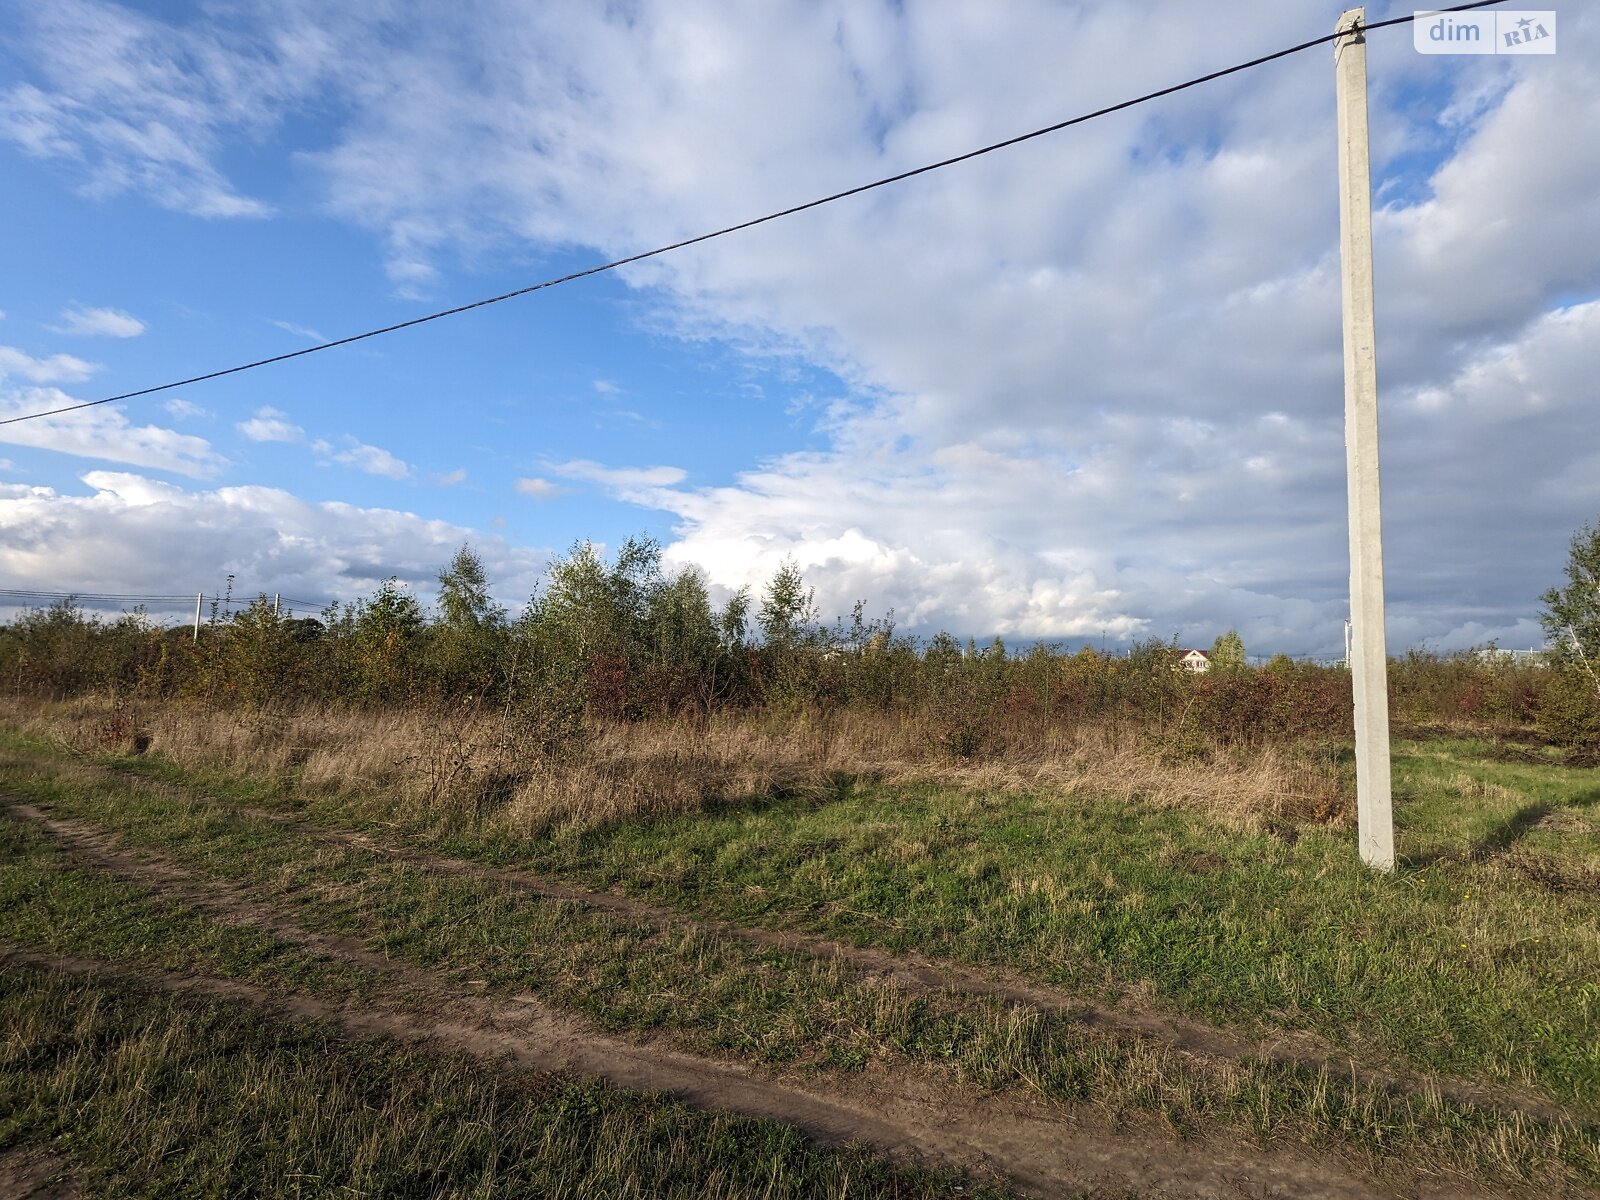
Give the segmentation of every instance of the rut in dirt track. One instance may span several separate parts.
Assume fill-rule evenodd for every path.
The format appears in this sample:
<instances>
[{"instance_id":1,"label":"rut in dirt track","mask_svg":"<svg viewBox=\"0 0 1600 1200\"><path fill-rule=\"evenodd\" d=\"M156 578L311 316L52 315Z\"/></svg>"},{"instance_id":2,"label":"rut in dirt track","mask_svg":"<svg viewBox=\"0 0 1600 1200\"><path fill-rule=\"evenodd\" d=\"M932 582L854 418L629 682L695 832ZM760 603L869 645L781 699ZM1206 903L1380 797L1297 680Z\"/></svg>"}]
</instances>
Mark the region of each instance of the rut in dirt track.
<instances>
[{"instance_id":1,"label":"rut in dirt track","mask_svg":"<svg viewBox=\"0 0 1600 1200\"><path fill-rule=\"evenodd\" d=\"M74 763L75 768L138 790L201 801L221 811L285 827L300 835L438 873L491 881L536 898L571 903L647 926L667 927L838 963L862 977L885 980L913 995L946 993L999 1001L1012 1009L1030 1009L1066 1019L1093 1031L1143 1038L1206 1061L1265 1061L1296 1069L1327 1072L1356 1085L1394 1095L1437 1094L1449 1100L1542 1121L1572 1120L1575 1113L1548 1099L1501 1084L1488 1084L1366 1064L1307 1031L1281 1031L1255 1038L1217 1025L1140 1005L1128 997L1110 1006L1032 980L994 964L978 969L945 960L842 942L818 934L748 925L689 913L608 891L598 891L523 870L499 867L379 840L361 832L318 825L301 815L273 809L229 804L176 785L152 782L96 764ZM15 813L29 807L12 803Z\"/></svg>"},{"instance_id":2,"label":"rut in dirt track","mask_svg":"<svg viewBox=\"0 0 1600 1200\"><path fill-rule=\"evenodd\" d=\"M1061 1016L1094 1031L1145 1038L1199 1058L1234 1061L1253 1059L1301 1069L1333 1072L1360 1085L1396 1095L1435 1092L1451 1100L1552 1122L1573 1115L1553 1102L1508 1088L1357 1064L1350 1055L1305 1032L1283 1032L1260 1040L1204 1022L1125 1003L1114 1008L1038 983L999 967L972 968L948 961L850 944L812 933L748 926L717 918L696 916L638 899L410 847L388 845L363 833L320 826L297 816L252 806L233 809L244 816L284 825L314 839L340 844L424 869L496 882L538 898L568 902L658 928L666 926L839 963L863 976L884 979L913 994L947 993L998 1000L1010 1007Z\"/></svg>"},{"instance_id":3,"label":"rut in dirt track","mask_svg":"<svg viewBox=\"0 0 1600 1200\"><path fill-rule=\"evenodd\" d=\"M32 806L12 804L8 811L49 831L87 864L144 884L158 895L192 904L235 924L257 927L328 958L382 973L422 994L419 1004L363 1002L358 1008L310 993L280 993L240 980L129 968L83 958L43 955L0 945L0 962L141 984L158 991L196 995L278 1009L295 1018L330 1021L348 1036L420 1041L542 1072L567 1071L634 1090L668 1093L694 1106L783 1121L826 1143L860 1140L892 1155L997 1173L1027 1196L1055 1197L1068 1187L1105 1186L1174 1197L1306 1196L1339 1200L1396 1195L1344 1161L1287 1147L1261 1149L1221 1136L1179 1143L1148 1121L1109 1127L1100 1119L1031 1097L980 1095L921 1077L913 1071L871 1068L851 1076L819 1071L779 1078L744 1063L686 1053L656 1042L632 1042L600 1033L581 1018L550 1008L533 996L498 998L464 994L446 977L377 954L356 940L307 930L269 906L186 870L159 854L123 852L114 836L81 822L54 818ZM1444 1197L1469 1195L1460 1185L1411 1179L1401 1194Z\"/></svg>"},{"instance_id":4,"label":"rut in dirt track","mask_svg":"<svg viewBox=\"0 0 1600 1200\"><path fill-rule=\"evenodd\" d=\"M349 1038L390 1038L459 1052L528 1070L600 1079L628 1090L669 1095L697 1108L785 1122L826 1144L864 1143L897 1159L955 1166L1002 1178L1025 1197L1058 1198L1066 1188L1105 1187L1153 1197L1228 1198L1291 1196L1323 1200L1373 1200L1386 1196L1465 1197L1481 1194L1436 1181L1392 1190L1380 1187L1343 1163L1278 1149L1262 1150L1217 1139L1177 1144L1154 1128L1113 1130L1073 1119L1069 1113L1004 1097L959 1097L910 1077L872 1069L849 1081L811 1075L780 1080L746 1066L608 1038L534 1002L511 1006L464 998L443 1011L419 1011L383 1005L350 1007L310 994L275 992L241 980L129 968L81 957L37 954L0 942L0 964L114 982L121 986L257 1006L297 1019L328 1022Z\"/></svg>"}]
</instances>

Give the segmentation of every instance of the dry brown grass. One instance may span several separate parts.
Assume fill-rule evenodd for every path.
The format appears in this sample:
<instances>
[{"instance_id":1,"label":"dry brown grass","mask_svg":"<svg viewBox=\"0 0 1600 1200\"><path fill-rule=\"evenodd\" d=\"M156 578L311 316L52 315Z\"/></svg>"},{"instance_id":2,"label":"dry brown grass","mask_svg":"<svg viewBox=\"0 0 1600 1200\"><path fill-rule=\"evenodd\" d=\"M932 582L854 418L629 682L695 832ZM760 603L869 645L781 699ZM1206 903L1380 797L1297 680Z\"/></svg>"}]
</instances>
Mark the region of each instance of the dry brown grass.
<instances>
[{"instance_id":1,"label":"dry brown grass","mask_svg":"<svg viewBox=\"0 0 1600 1200\"><path fill-rule=\"evenodd\" d=\"M1099 726L1053 728L1012 721L985 757L956 760L942 750L938 732L927 717L847 710L828 713L743 712L698 719L591 724L577 743L553 754L531 746L496 715L468 707L449 709L408 707L377 711L222 712L174 702L120 709L92 699L53 704L0 700L0 721L53 739L78 752L133 751L135 743L187 766L296 781L299 787L325 794L362 795L400 815L430 817L525 835L561 827L587 827L767 798L798 795L830 796L854 782L928 782L963 788L1044 791L1064 798L1078 792L1197 809L1242 829L1282 822L1340 822L1351 809L1331 765L1294 747L1265 746L1231 753L1187 744L1180 755L1142 731Z\"/></svg>"}]
</instances>

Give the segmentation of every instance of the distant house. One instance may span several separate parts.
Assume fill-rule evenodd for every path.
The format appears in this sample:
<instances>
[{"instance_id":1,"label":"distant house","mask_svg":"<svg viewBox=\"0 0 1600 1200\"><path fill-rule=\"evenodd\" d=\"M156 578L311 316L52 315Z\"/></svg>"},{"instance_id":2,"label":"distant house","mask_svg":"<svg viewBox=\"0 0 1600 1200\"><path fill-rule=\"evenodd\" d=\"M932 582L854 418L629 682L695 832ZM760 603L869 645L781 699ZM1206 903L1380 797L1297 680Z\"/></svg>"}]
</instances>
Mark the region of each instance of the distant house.
<instances>
[{"instance_id":1,"label":"distant house","mask_svg":"<svg viewBox=\"0 0 1600 1200\"><path fill-rule=\"evenodd\" d=\"M1477 658L1486 664L1540 667L1545 667L1550 664L1546 652L1535 649L1524 650L1504 649L1491 646L1474 650Z\"/></svg>"},{"instance_id":2,"label":"distant house","mask_svg":"<svg viewBox=\"0 0 1600 1200\"><path fill-rule=\"evenodd\" d=\"M1209 670L1210 666L1209 654L1205 651L1197 649L1185 649L1179 651L1175 666L1193 673L1203 673Z\"/></svg>"}]
</instances>

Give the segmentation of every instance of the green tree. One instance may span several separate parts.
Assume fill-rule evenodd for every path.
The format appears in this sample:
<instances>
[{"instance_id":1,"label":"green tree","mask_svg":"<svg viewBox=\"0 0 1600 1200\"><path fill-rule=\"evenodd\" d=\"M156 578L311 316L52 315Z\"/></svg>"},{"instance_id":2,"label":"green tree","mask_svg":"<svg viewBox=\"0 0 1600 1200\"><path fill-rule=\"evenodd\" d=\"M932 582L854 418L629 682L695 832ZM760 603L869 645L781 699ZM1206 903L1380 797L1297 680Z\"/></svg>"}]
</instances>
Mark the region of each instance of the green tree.
<instances>
[{"instance_id":1,"label":"green tree","mask_svg":"<svg viewBox=\"0 0 1600 1200\"><path fill-rule=\"evenodd\" d=\"M1210 654L1211 667L1225 669L1238 669L1246 666L1246 651L1242 639L1236 630L1231 629L1214 641Z\"/></svg>"},{"instance_id":2,"label":"green tree","mask_svg":"<svg viewBox=\"0 0 1600 1200\"><path fill-rule=\"evenodd\" d=\"M759 659L760 690L766 699L786 703L797 703L807 698L815 699L822 648L812 590L806 587L799 569L792 558L785 558L769 582L761 599L756 618L762 637Z\"/></svg>"},{"instance_id":3,"label":"green tree","mask_svg":"<svg viewBox=\"0 0 1600 1200\"><path fill-rule=\"evenodd\" d=\"M694 585L686 584L673 595L675 602L660 602L652 618L652 601L673 584L662 572L660 546L652 538L644 537L625 540L612 564L607 564L590 542L580 542L548 568L541 593L532 599L521 624L541 686L581 697L588 709L603 716L635 716L640 706L638 683L643 666L651 659L652 634L674 637L672 611L679 616L693 607Z\"/></svg>"},{"instance_id":4,"label":"green tree","mask_svg":"<svg viewBox=\"0 0 1600 1200\"><path fill-rule=\"evenodd\" d=\"M283 698L292 688L296 651L295 622L279 613L277 606L261 594L246 608L233 615L225 638L220 641L220 658L224 685L229 694L249 705L262 706Z\"/></svg>"},{"instance_id":5,"label":"green tree","mask_svg":"<svg viewBox=\"0 0 1600 1200\"><path fill-rule=\"evenodd\" d=\"M690 565L674 575L661 577L647 591L643 627L643 669L640 676L642 697L648 705L669 712L687 704L703 710L710 708L718 689L718 669L724 655L718 620L711 603L705 577L699 569Z\"/></svg>"},{"instance_id":6,"label":"green tree","mask_svg":"<svg viewBox=\"0 0 1600 1200\"><path fill-rule=\"evenodd\" d=\"M383 581L370 599L356 602L350 623L353 638L357 688L361 698L369 700L391 700L410 696L414 691L416 644L425 624L421 607L413 594L403 588L397 578L391 577Z\"/></svg>"},{"instance_id":7,"label":"green tree","mask_svg":"<svg viewBox=\"0 0 1600 1200\"><path fill-rule=\"evenodd\" d=\"M10 670L16 682L34 687L58 698L86 689L97 682L94 661L100 627L95 618L77 605L75 598L68 597L42 609L29 609L7 629L6 647Z\"/></svg>"},{"instance_id":8,"label":"green tree","mask_svg":"<svg viewBox=\"0 0 1600 1200\"><path fill-rule=\"evenodd\" d=\"M481 559L467 544L462 544L449 565L437 575L440 587L438 607L439 619L429 638L430 673L444 693L480 696L499 689L508 634L505 610L490 597L490 585Z\"/></svg>"},{"instance_id":9,"label":"green tree","mask_svg":"<svg viewBox=\"0 0 1600 1200\"><path fill-rule=\"evenodd\" d=\"M1578 530L1572 538L1566 572L1566 586L1551 588L1542 595L1544 611L1540 619L1549 641L1549 655L1558 666L1579 673L1589 680L1600 696L1600 522Z\"/></svg>"},{"instance_id":10,"label":"green tree","mask_svg":"<svg viewBox=\"0 0 1600 1200\"><path fill-rule=\"evenodd\" d=\"M719 638L725 651L732 653L744 651L746 642L750 597L748 588L742 587L732 594L717 620Z\"/></svg>"},{"instance_id":11,"label":"green tree","mask_svg":"<svg viewBox=\"0 0 1600 1200\"><path fill-rule=\"evenodd\" d=\"M1553 679L1542 688L1536 711L1539 725L1553 741L1574 748L1600 748L1600 522L1580 529L1570 543L1565 586L1551 588L1541 597L1545 608L1540 619L1547 635L1549 656L1556 673Z\"/></svg>"},{"instance_id":12,"label":"green tree","mask_svg":"<svg viewBox=\"0 0 1600 1200\"><path fill-rule=\"evenodd\" d=\"M785 558L769 583L758 610L757 622L769 647L787 649L796 646L810 630L816 619L813 591L805 587L802 574L792 558Z\"/></svg>"},{"instance_id":13,"label":"green tree","mask_svg":"<svg viewBox=\"0 0 1600 1200\"><path fill-rule=\"evenodd\" d=\"M500 626L505 620L505 610L493 601L490 595L488 579L480 556L467 544L463 544L456 553L450 565L438 575L441 626L459 632L472 632Z\"/></svg>"}]
</instances>

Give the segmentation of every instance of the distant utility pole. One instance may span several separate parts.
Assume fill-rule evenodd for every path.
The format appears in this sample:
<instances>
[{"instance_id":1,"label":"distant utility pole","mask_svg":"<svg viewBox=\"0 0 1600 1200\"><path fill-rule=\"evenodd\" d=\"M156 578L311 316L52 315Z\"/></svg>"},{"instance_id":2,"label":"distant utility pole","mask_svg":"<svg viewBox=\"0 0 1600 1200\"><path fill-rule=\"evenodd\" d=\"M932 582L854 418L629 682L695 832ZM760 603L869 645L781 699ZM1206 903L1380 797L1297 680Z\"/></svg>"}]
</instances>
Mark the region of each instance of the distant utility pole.
<instances>
[{"instance_id":1,"label":"distant utility pole","mask_svg":"<svg viewBox=\"0 0 1600 1200\"><path fill-rule=\"evenodd\" d=\"M1371 867L1386 872L1394 870L1394 857L1380 510L1376 366L1364 6L1345 10L1336 27L1335 55L1339 167L1348 510L1351 572L1352 665L1360 857Z\"/></svg>"},{"instance_id":2,"label":"distant utility pole","mask_svg":"<svg viewBox=\"0 0 1600 1200\"><path fill-rule=\"evenodd\" d=\"M193 631L194 642L198 642L200 632L201 616L201 612L203 600L203 593L198 593L196 603Z\"/></svg>"}]
</instances>

